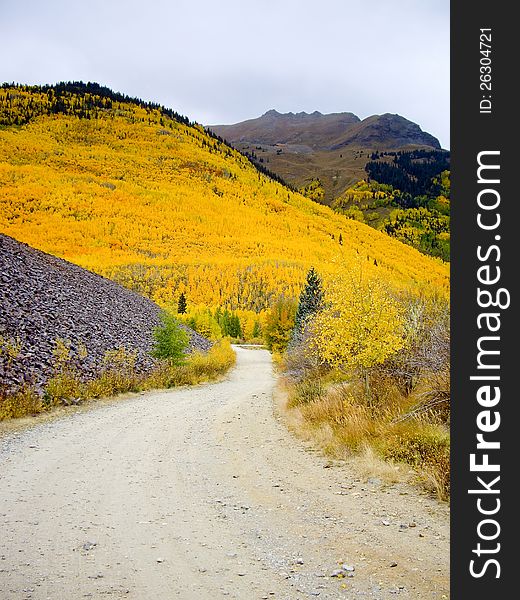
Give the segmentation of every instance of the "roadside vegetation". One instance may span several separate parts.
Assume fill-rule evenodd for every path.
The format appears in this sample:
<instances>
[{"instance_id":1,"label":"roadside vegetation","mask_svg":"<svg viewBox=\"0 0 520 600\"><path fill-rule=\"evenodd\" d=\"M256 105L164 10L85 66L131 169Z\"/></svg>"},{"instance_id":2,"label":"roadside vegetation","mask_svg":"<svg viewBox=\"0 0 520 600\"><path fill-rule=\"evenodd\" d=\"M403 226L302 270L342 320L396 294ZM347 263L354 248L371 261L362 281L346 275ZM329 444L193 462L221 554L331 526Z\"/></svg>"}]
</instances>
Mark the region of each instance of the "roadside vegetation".
<instances>
[{"instance_id":1,"label":"roadside vegetation","mask_svg":"<svg viewBox=\"0 0 520 600\"><path fill-rule=\"evenodd\" d=\"M11 391L0 385L0 420L32 415L48 411L58 406L79 404L87 400L118 395L124 393L191 385L217 380L235 364L236 358L228 337L215 342L208 352L187 352L189 336L172 315L164 313L162 323L154 332L155 343L152 354L156 360L154 368L147 372L139 372L136 368L136 355L123 347L105 352L104 367L96 377L88 380L82 378L75 364L79 357L72 354L70 346L65 340L56 340L54 353L53 374L40 392L33 385L27 385L15 391ZM2 342L1 352L16 352L16 348L12 343Z\"/></svg>"},{"instance_id":2,"label":"roadside vegetation","mask_svg":"<svg viewBox=\"0 0 520 600\"><path fill-rule=\"evenodd\" d=\"M341 267L337 276L325 285L313 269L309 273L292 322L288 323L288 312L278 311L278 329L285 333L272 338L271 347L280 354L286 339L285 350L281 360L288 397L287 411L297 415L300 432L318 441L327 454L341 458L355 454L369 454L385 461L412 466L418 479L441 499L448 499L450 490L450 446L449 307L446 298L433 295L416 295L395 291L365 274L360 264Z\"/></svg>"}]
</instances>

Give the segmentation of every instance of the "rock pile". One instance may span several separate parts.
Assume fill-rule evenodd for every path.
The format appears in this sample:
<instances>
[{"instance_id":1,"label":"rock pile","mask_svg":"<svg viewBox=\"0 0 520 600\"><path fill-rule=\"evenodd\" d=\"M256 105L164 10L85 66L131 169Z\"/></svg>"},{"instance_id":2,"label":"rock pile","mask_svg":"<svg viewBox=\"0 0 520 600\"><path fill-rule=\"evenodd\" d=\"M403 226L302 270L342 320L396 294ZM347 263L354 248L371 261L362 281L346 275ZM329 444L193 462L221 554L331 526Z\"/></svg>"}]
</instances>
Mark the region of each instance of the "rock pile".
<instances>
[{"instance_id":1,"label":"rock pile","mask_svg":"<svg viewBox=\"0 0 520 600\"><path fill-rule=\"evenodd\" d=\"M149 353L153 343L152 330L159 322L160 308L153 302L107 279L63 260L41 252L4 235L0 235L0 382L12 390L27 382L40 390L53 372L55 360L53 353L58 339L69 344L71 357L84 356L75 363L84 379L93 377L103 368L105 352L123 347L128 351L137 353L136 368L140 373L148 370L154 365ZM192 330L185 328L190 334L190 350L207 350L212 345L209 341Z\"/></svg>"}]
</instances>

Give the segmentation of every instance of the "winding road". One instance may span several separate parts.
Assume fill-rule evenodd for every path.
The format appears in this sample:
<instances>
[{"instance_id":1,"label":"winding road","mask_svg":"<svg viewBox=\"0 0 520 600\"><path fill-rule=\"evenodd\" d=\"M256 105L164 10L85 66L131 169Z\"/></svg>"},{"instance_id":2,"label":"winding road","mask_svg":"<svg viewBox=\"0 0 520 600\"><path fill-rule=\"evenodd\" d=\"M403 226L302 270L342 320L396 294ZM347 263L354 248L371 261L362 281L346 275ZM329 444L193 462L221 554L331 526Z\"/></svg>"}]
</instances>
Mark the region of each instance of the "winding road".
<instances>
[{"instance_id":1,"label":"winding road","mask_svg":"<svg viewBox=\"0 0 520 600\"><path fill-rule=\"evenodd\" d=\"M448 599L449 529L448 508L406 484L388 485L376 478L363 479L346 465L331 462L289 433L273 404L276 381L268 351L237 348L237 365L224 381L189 388L139 394L39 423L23 430L4 433L0 438L0 599L61 600L123 598L142 600L299 599ZM350 568L336 575L341 564Z\"/></svg>"}]
</instances>

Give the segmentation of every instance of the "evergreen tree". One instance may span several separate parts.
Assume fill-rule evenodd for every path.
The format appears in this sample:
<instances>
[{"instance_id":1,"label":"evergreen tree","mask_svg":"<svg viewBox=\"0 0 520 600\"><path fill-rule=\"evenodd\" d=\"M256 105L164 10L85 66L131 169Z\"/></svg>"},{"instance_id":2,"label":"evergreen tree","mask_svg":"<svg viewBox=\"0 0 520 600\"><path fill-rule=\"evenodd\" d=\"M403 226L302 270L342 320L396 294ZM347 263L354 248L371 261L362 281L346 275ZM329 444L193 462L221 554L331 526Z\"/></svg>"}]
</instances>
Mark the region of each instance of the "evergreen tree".
<instances>
[{"instance_id":1,"label":"evergreen tree","mask_svg":"<svg viewBox=\"0 0 520 600\"><path fill-rule=\"evenodd\" d=\"M242 337L243 335L242 329L239 317L238 315L225 309L223 313L220 311L217 318L217 313L215 316L221 328L223 336L227 336L237 339Z\"/></svg>"},{"instance_id":2,"label":"evergreen tree","mask_svg":"<svg viewBox=\"0 0 520 600\"><path fill-rule=\"evenodd\" d=\"M253 338L260 338L262 334L262 330L259 321L255 321L254 324L252 335Z\"/></svg>"},{"instance_id":3,"label":"evergreen tree","mask_svg":"<svg viewBox=\"0 0 520 600\"><path fill-rule=\"evenodd\" d=\"M242 336L242 331L240 321L238 315L234 314L231 316L230 323L230 331L229 335L233 338L241 338Z\"/></svg>"},{"instance_id":4,"label":"evergreen tree","mask_svg":"<svg viewBox=\"0 0 520 600\"><path fill-rule=\"evenodd\" d=\"M301 293L295 319L295 333L299 333L303 332L305 322L322 309L324 296L323 292L321 279L315 269L312 266L307 275L305 286Z\"/></svg>"},{"instance_id":5,"label":"evergreen tree","mask_svg":"<svg viewBox=\"0 0 520 600\"><path fill-rule=\"evenodd\" d=\"M231 328L230 324L230 320L231 316L228 310L226 308L219 319L219 323L221 327L223 336L230 336L230 328Z\"/></svg>"},{"instance_id":6,"label":"evergreen tree","mask_svg":"<svg viewBox=\"0 0 520 600\"><path fill-rule=\"evenodd\" d=\"M178 308L177 310L178 314L186 314L187 310L187 301L184 292L182 292L179 297L178 304Z\"/></svg>"}]
</instances>

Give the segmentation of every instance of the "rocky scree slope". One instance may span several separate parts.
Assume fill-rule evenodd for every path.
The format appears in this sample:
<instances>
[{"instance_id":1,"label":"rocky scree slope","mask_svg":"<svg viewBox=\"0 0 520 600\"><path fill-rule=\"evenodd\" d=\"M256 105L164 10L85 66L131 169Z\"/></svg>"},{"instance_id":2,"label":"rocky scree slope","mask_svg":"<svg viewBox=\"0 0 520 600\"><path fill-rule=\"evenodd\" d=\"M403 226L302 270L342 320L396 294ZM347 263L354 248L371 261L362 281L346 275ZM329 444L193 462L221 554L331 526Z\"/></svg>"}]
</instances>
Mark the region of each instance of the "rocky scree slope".
<instances>
[{"instance_id":1,"label":"rocky scree slope","mask_svg":"<svg viewBox=\"0 0 520 600\"><path fill-rule=\"evenodd\" d=\"M107 279L63 260L34 249L0 233L0 337L4 346L0 356L0 384L12 391L27 382L41 392L45 383L54 372L54 351L58 338L70 343L71 355L74 365L85 379L93 378L103 369L105 352L122 347L137 354L135 367L138 372L145 372L153 367L154 361L149 355L153 342L152 330L159 322L160 307L150 300ZM189 351L210 349L211 342L190 329L183 326L190 334ZM5 347L6 342L13 344L20 343L18 355L10 359ZM86 350L86 357L80 358L82 345Z\"/></svg>"}]
</instances>

